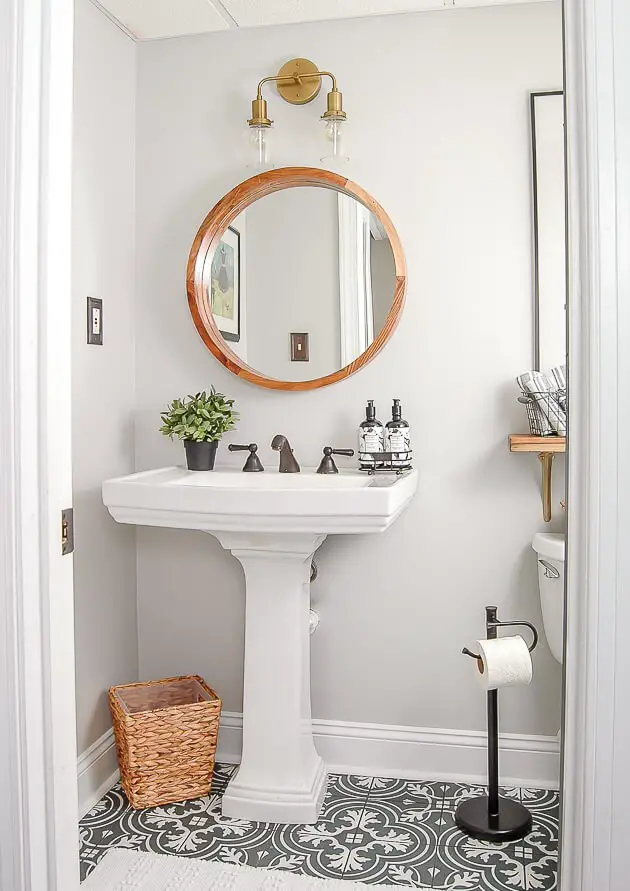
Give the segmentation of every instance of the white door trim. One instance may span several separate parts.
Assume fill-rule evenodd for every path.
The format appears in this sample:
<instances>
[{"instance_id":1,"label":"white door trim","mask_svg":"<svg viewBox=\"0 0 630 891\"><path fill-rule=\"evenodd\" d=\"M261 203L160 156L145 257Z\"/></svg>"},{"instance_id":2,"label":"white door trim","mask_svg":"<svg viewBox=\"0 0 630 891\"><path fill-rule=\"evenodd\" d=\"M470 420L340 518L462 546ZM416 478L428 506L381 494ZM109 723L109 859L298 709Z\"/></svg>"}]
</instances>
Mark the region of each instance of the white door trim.
<instances>
[{"instance_id":1,"label":"white door trim","mask_svg":"<svg viewBox=\"0 0 630 891\"><path fill-rule=\"evenodd\" d=\"M630 9L627 0L566 0L566 84L570 215L569 320L570 374L568 592L565 693L564 805L562 823L561 888L565 891L621 891L627 887L626 814L630 785L630 651L628 647L630 572L630 267L628 259L630 236L630 62L627 49L630 38Z\"/></svg>"},{"instance_id":2,"label":"white door trim","mask_svg":"<svg viewBox=\"0 0 630 891\"><path fill-rule=\"evenodd\" d=\"M0 517L0 647L0 693L7 720L0 722L0 745L3 794L0 799L1 886L12 891L66 891L78 887L72 557L61 557L61 509L71 505L70 344L70 286L73 0L5 0L0 6L0 173L0 217L4 225L0 240Z\"/></svg>"}]
</instances>

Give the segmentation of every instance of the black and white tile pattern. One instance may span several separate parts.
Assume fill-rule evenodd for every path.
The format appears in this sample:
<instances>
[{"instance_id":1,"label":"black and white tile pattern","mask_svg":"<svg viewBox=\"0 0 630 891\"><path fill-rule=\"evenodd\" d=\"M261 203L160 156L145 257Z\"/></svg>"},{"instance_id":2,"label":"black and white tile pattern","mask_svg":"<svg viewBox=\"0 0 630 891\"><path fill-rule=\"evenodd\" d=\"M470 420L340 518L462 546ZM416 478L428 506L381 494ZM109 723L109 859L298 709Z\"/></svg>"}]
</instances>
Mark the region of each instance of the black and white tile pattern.
<instances>
[{"instance_id":1,"label":"black and white tile pattern","mask_svg":"<svg viewBox=\"0 0 630 891\"><path fill-rule=\"evenodd\" d=\"M217 764L210 797L138 811L131 809L119 784L111 790L81 822L81 876L86 877L110 847L122 847L268 868L285 869L316 877L426 887L444 891L552 891L557 887L559 799L556 792L523 788L502 789L502 794L523 802L533 812L533 831L521 842L497 845L473 840L457 830L453 817L458 804L467 797L483 794L484 788L459 784L339 775L331 775L322 815L315 825L279 825L226 818L221 815L221 795L235 767Z\"/></svg>"}]
</instances>

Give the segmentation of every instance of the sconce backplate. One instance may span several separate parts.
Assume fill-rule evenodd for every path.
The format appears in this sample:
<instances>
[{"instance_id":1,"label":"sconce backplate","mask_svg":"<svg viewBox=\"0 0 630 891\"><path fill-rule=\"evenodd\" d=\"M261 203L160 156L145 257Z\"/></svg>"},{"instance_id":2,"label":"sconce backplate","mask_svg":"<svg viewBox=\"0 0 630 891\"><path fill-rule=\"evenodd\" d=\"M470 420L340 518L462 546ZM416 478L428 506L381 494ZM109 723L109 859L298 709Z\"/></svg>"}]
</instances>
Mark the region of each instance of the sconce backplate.
<instances>
[{"instance_id":1,"label":"sconce backplate","mask_svg":"<svg viewBox=\"0 0 630 891\"><path fill-rule=\"evenodd\" d=\"M318 66L309 60L302 58L296 58L284 64L278 73L278 77L292 76L296 78L295 82L286 81L277 83L277 89L282 98L291 104L300 105L307 104L316 98L320 91L322 78L318 73Z\"/></svg>"}]
</instances>

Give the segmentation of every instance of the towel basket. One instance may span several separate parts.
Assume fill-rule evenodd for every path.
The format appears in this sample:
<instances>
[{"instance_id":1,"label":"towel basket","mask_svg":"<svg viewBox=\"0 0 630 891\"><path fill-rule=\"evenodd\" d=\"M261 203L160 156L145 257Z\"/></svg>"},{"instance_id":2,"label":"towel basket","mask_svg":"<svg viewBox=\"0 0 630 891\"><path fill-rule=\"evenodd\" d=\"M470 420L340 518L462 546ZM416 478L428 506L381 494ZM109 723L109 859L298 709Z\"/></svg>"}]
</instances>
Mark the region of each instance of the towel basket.
<instances>
[{"instance_id":1,"label":"towel basket","mask_svg":"<svg viewBox=\"0 0 630 891\"><path fill-rule=\"evenodd\" d=\"M559 409L566 411L566 390L551 391L524 392L519 395L518 402L525 405L531 436L557 436L559 432L551 428L549 417L557 413Z\"/></svg>"}]
</instances>

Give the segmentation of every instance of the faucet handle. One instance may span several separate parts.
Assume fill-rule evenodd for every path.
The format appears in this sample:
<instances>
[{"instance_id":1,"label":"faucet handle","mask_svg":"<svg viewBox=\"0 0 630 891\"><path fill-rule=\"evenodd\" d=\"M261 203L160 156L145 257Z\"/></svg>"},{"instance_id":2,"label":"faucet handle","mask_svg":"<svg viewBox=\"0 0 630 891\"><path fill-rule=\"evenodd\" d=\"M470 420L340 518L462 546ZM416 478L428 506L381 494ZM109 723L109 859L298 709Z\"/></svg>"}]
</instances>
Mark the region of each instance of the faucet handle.
<instances>
[{"instance_id":1,"label":"faucet handle","mask_svg":"<svg viewBox=\"0 0 630 891\"><path fill-rule=\"evenodd\" d=\"M332 455L341 455L351 457L355 454L353 449L335 449L327 445L323 450L323 456L317 471L317 473L324 474L338 473L339 472Z\"/></svg>"},{"instance_id":2,"label":"faucet handle","mask_svg":"<svg viewBox=\"0 0 630 891\"><path fill-rule=\"evenodd\" d=\"M228 451L244 451L248 450L250 453L243 467L243 472L260 472L265 470L259 458L256 453L258 448L257 443L251 443L247 445L231 444L228 445Z\"/></svg>"}]
</instances>

